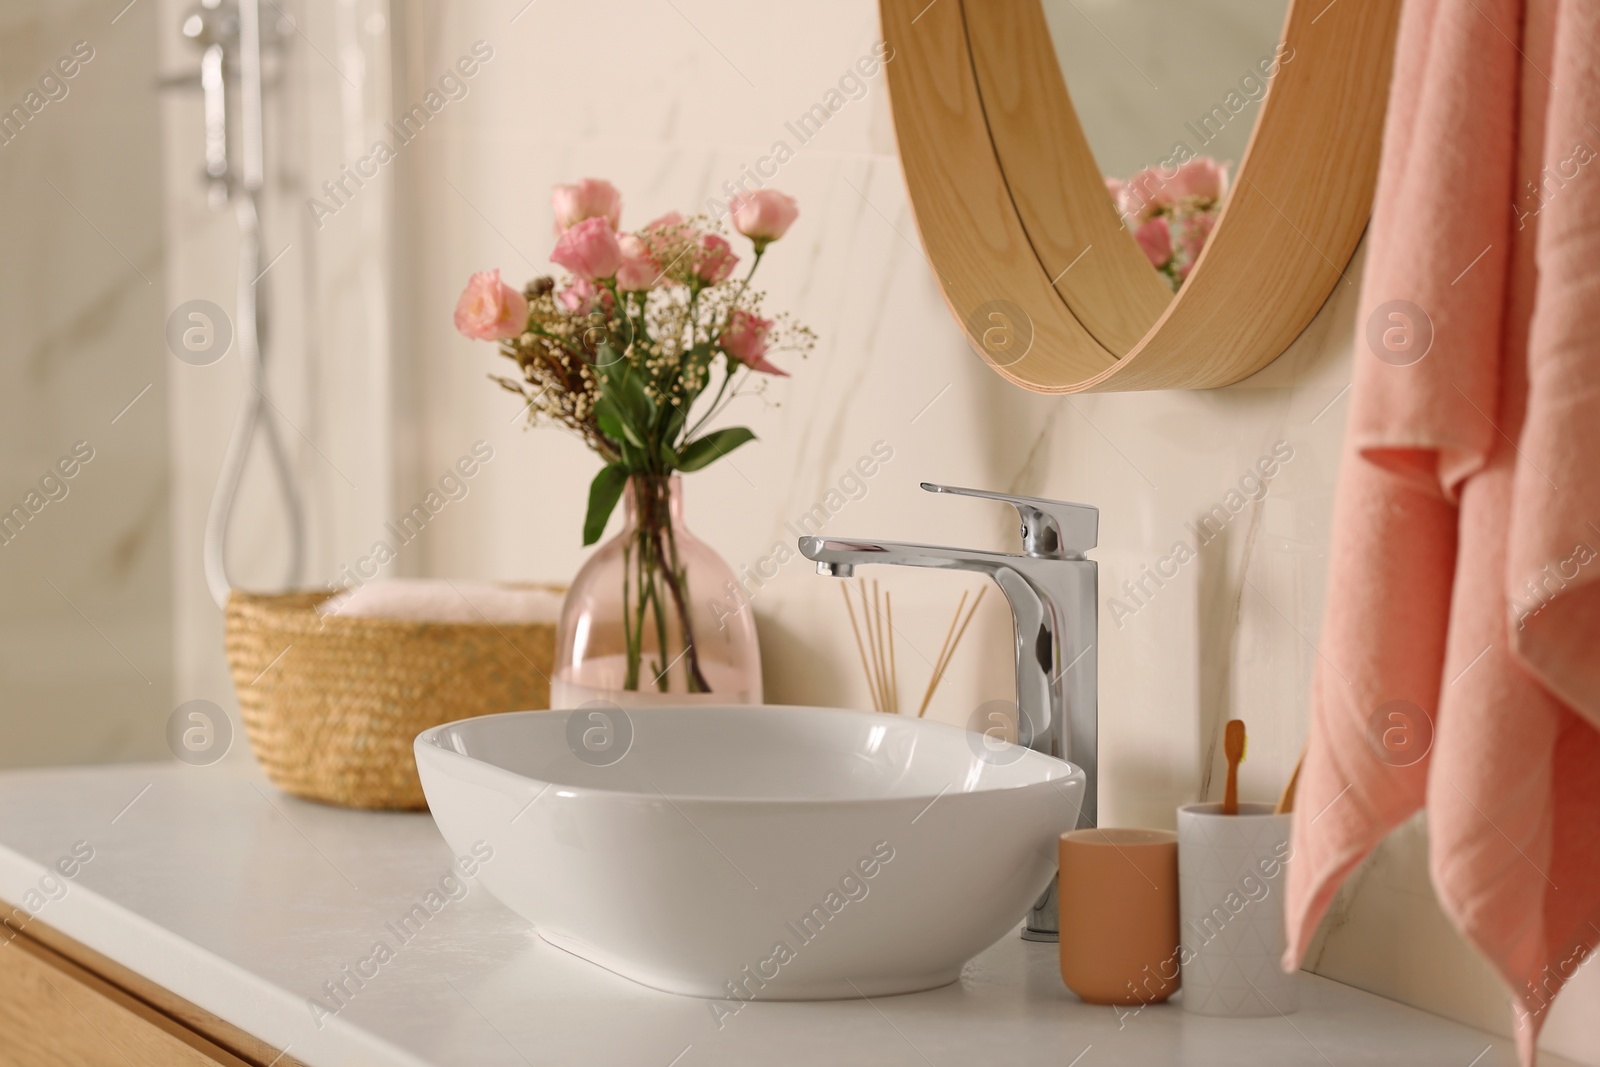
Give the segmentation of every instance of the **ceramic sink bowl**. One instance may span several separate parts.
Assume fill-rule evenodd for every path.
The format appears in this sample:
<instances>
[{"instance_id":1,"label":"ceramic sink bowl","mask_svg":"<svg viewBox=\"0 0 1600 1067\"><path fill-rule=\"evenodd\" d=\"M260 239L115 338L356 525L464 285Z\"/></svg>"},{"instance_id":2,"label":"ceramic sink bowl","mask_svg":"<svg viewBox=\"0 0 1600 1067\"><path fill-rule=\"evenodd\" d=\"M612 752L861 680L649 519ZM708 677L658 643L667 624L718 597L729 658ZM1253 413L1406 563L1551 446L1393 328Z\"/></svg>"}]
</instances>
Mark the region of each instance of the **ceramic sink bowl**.
<instances>
[{"instance_id":1,"label":"ceramic sink bowl","mask_svg":"<svg viewBox=\"0 0 1600 1067\"><path fill-rule=\"evenodd\" d=\"M1073 827L1086 779L1069 763L951 726L907 717L819 708L691 706L623 712L611 704L574 710L509 713L445 724L418 735L414 751L430 810L447 843L461 855L481 840L495 850L477 876L495 897L529 921L543 940L649 987L706 998L825 999L912 992L954 982L964 962L1012 930L1055 875L1058 836Z\"/></svg>"}]
</instances>

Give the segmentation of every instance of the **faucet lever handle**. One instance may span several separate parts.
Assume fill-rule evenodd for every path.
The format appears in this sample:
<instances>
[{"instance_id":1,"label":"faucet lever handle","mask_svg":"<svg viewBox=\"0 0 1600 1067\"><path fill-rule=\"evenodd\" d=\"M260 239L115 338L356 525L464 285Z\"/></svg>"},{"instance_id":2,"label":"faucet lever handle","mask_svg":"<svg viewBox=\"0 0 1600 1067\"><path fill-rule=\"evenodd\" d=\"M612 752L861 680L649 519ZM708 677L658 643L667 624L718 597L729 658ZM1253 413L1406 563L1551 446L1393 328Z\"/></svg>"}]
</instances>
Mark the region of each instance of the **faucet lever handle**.
<instances>
[{"instance_id":1,"label":"faucet lever handle","mask_svg":"<svg viewBox=\"0 0 1600 1067\"><path fill-rule=\"evenodd\" d=\"M965 496L1002 502L1014 506L1019 514L1024 552L1030 556L1044 558L1077 558L1097 545L1098 509L1091 505L1059 501L923 482L920 487L929 492Z\"/></svg>"}]
</instances>

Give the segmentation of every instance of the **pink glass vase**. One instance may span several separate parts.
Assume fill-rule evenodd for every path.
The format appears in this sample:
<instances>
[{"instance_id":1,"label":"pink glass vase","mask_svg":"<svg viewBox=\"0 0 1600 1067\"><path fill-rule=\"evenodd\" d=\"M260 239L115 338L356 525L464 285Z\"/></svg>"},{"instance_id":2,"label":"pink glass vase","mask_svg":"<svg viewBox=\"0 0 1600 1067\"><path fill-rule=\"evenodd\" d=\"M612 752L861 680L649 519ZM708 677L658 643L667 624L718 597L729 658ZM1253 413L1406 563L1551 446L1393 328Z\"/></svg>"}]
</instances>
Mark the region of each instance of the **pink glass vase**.
<instances>
[{"instance_id":1,"label":"pink glass vase","mask_svg":"<svg viewBox=\"0 0 1600 1067\"><path fill-rule=\"evenodd\" d=\"M757 633L747 599L735 595L734 572L713 549L690 533L684 524L680 477L632 476L623 494L624 526L616 536L602 544L579 570L565 598L558 630L550 707L573 708L599 698L627 707L691 703L761 703L762 685Z\"/></svg>"}]
</instances>

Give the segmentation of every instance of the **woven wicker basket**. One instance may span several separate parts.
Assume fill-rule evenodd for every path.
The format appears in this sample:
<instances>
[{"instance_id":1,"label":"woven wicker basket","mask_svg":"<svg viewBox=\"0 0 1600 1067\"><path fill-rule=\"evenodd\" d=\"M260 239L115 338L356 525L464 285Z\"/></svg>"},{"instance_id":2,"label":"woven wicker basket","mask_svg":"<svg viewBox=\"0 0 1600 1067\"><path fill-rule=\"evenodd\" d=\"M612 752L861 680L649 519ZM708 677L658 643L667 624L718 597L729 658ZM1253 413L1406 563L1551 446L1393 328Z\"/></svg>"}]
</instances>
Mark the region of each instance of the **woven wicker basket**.
<instances>
[{"instance_id":1,"label":"woven wicker basket","mask_svg":"<svg viewBox=\"0 0 1600 1067\"><path fill-rule=\"evenodd\" d=\"M225 611L226 650L249 743L273 784L299 797L355 808L416 810L426 807L411 748L416 734L432 726L477 715L548 707L556 624L461 624L318 615L315 605L329 596L327 591L264 595L233 591Z\"/></svg>"}]
</instances>

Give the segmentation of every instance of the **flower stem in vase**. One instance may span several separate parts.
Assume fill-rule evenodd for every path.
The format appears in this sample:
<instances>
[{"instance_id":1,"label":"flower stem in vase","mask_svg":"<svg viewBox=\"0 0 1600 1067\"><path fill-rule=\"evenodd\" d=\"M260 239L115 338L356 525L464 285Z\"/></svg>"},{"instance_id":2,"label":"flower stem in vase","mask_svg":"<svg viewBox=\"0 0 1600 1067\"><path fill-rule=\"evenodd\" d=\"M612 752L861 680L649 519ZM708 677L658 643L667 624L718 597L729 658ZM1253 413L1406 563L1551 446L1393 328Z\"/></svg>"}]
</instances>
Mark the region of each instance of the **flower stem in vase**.
<instances>
[{"instance_id":1,"label":"flower stem in vase","mask_svg":"<svg viewBox=\"0 0 1600 1067\"><path fill-rule=\"evenodd\" d=\"M639 607L641 630L646 597L652 606L660 661L653 668L653 682L661 693L669 690L668 673L680 658L684 661L689 693L710 693L711 687L701 668L688 606L687 576L678 557L675 535L672 529L667 478L639 477L634 480L638 513L638 542L641 571L640 584L642 593ZM677 656L669 658L669 610L662 597L662 586L672 601L670 611L679 626L683 648ZM637 662L630 665L631 688L637 688Z\"/></svg>"},{"instance_id":2,"label":"flower stem in vase","mask_svg":"<svg viewBox=\"0 0 1600 1067\"><path fill-rule=\"evenodd\" d=\"M677 563L677 554L674 536L669 525L664 532L658 531L658 538L664 537L670 548L670 559L662 569L663 576L672 597L682 632L684 647L683 656L685 660L690 692L710 692L711 688L702 671L693 635L692 622L687 609L687 578Z\"/></svg>"}]
</instances>

